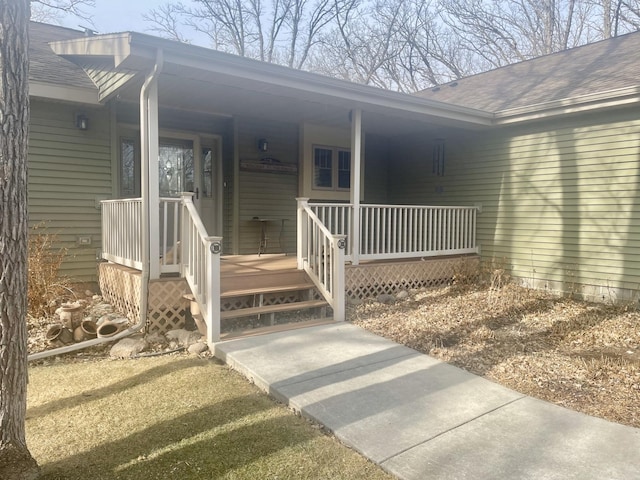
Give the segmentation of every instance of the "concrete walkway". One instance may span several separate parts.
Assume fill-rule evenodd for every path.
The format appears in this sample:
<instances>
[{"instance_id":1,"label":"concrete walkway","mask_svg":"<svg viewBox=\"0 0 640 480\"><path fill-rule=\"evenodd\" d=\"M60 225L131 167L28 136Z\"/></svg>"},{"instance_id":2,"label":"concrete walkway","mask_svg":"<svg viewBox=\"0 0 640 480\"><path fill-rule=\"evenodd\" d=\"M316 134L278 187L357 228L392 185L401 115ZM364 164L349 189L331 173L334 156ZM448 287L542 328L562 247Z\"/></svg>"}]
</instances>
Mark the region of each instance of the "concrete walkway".
<instances>
[{"instance_id":1,"label":"concrete walkway","mask_svg":"<svg viewBox=\"0 0 640 480\"><path fill-rule=\"evenodd\" d=\"M274 397L329 429L342 441L401 479L599 479L640 479L640 430L580 414L518 393L351 325L345 323L326 325L228 341L215 345L216 356L245 375Z\"/></svg>"}]
</instances>

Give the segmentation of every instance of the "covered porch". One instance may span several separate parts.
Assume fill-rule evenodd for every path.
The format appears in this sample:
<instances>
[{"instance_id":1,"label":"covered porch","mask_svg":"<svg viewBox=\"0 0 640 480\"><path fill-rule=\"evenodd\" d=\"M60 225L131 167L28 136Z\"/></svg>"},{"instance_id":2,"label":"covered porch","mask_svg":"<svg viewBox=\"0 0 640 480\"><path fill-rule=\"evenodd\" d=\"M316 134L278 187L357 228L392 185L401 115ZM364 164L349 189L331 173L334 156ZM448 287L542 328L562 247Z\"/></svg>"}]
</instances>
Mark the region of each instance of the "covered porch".
<instances>
[{"instance_id":1,"label":"covered porch","mask_svg":"<svg viewBox=\"0 0 640 480\"><path fill-rule=\"evenodd\" d=\"M224 330L223 324L236 318L315 308L322 311L313 318L343 321L348 298L365 298L409 288L438 285L464 270L466 261L477 262L478 246L476 242L476 207L448 207L381 205L360 205L359 243L348 240L356 236L345 234L354 230L354 205L334 204L298 199L297 254L222 255L222 238L208 235L193 205L191 193L179 199L160 198L160 214L162 229L150 237L160 254L150 260L159 273L149 302L150 318L161 318L158 325L176 326L189 304L184 299L191 295L191 312L197 311L206 325L207 340L214 342L233 334L234 328ZM135 317L138 312L135 301L125 301L121 285L131 285L130 274L141 283L142 253L138 233L143 214L141 198L103 201L103 258L111 263L102 265L101 284L103 292L122 298L113 300ZM127 267L128 271L109 268L111 264ZM162 318L168 311L169 319Z\"/></svg>"},{"instance_id":2,"label":"covered porch","mask_svg":"<svg viewBox=\"0 0 640 480\"><path fill-rule=\"evenodd\" d=\"M127 33L75 39L51 44L55 52L81 65L100 88L100 101L110 105L112 124L114 200L102 201L102 259L140 271L141 287L173 275L184 279L206 323L209 342L220 339L221 299L224 295L222 256L273 253L273 247L296 258L296 266L320 297L328 305L335 321L344 321L349 269L370 262L389 262L477 254L476 229L479 206L442 196L443 187L424 188L423 178L442 178L445 173L445 141L489 127L492 117L480 112L281 67L136 33ZM263 243L262 227L278 231L278 242Z\"/></svg>"}]
</instances>

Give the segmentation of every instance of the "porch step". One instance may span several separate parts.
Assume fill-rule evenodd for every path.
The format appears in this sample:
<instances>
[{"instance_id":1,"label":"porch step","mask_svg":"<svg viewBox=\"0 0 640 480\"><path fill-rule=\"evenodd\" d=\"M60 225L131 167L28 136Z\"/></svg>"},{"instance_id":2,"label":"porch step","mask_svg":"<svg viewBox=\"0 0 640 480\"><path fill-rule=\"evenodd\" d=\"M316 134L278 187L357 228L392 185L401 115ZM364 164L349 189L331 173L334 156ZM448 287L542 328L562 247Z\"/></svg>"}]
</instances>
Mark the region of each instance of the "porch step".
<instances>
[{"instance_id":1,"label":"porch step","mask_svg":"<svg viewBox=\"0 0 640 480\"><path fill-rule=\"evenodd\" d=\"M309 300L307 301L297 302L282 304L253 307L230 310L221 312L221 319L227 319L272 313L277 313L329 306L325 300Z\"/></svg>"},{"instance_id":2,"label":"porch step","mask_svg":"<svg viewBox=\"0 0 640 480\"><path fill-rule=\"evenodd\" d=\"M227 332L221 334L221 340L229 340L235 338L260 335L304 328L334 323L334 318L318 318L320 319L315 319L291 323L247 329L243 330L238 330Z\"/></svg>"},{"instance_id":3,"label":"porch step","mask_svg":"<svg viewBox=\"0 0 640 480\"><path fill-rule=\"evenodd\" d=\"M286 292L308 290L315 288L314 284L310 282L304 282L302 283L296 283L287 285L258 287L233 290L228 290L221 293L221 298L227 298L254 295L260 295L272 293Z\"/></svg>"}]
</instances>

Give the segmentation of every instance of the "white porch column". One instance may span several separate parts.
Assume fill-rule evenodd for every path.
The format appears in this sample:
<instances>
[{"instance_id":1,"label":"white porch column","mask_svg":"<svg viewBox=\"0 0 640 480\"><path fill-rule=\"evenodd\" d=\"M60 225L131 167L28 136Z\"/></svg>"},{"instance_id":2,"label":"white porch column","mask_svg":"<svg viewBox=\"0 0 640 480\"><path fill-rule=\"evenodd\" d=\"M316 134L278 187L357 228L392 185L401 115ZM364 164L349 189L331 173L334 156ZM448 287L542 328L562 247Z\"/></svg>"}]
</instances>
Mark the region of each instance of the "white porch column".
<instances>
[{"instance_id":1,"label":"white porch column","mask_svg":"<svg viewBox=\"0 0 640 480\"><path fill-rule=\"evenodd\" d=\"M362 113L361 109L354 109L351 113L351 157L352 161L351 178L351 196L350 201L353 207L351 232L350 233L352 249L352 265L359 265L360 245L360 221L361 174L362 162Z\"/></svg>"},{"instance_id":2,"label":"white porch column","mask_svg":"<svg viewBox=\"0 0 640 480\"><path fill-rule=\"evenodd\" d=\"M141 188L143 213L142 238L147 255L143 255L143 264L148 262L149 279L156 279L160 277L159 244L160 235L159 216L159 167L158 163L159 159L158 95L157 80L163 64L163 55L162 50L158 50L156 64L153 70L147 77L141 91L140 106L141 154Z\"/></svg>"}]
</instances>

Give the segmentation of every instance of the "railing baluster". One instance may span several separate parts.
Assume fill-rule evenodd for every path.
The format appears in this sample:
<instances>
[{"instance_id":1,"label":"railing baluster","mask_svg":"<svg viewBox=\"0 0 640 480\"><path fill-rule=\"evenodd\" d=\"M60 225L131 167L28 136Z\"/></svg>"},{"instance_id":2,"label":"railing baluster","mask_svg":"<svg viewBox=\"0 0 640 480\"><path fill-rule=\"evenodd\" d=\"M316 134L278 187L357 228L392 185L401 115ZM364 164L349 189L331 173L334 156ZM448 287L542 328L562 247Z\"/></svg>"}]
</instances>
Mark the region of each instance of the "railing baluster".
<instances>
[{"instance_id":1,"label":"railing baluster","mask_svg":"<svg viewBox=\"0 0 640 480\"><path fill-rule=\"evenodd\" d=\"M360 248L361 259L369 259L402 258L461 253L471 253L476 251L476 207L454 207L371 205L361 205ZM350 231L352 207L348 204L318 204L309 205L310 210L333 235L346 233ZM315 249L323 248L321 234ZM329 261L329 258L323 258L322 261ZM347 254L351 253L349 244ZM317 258L317 262L321 263L321 259Z\"/></svg>"}]
</instances>

